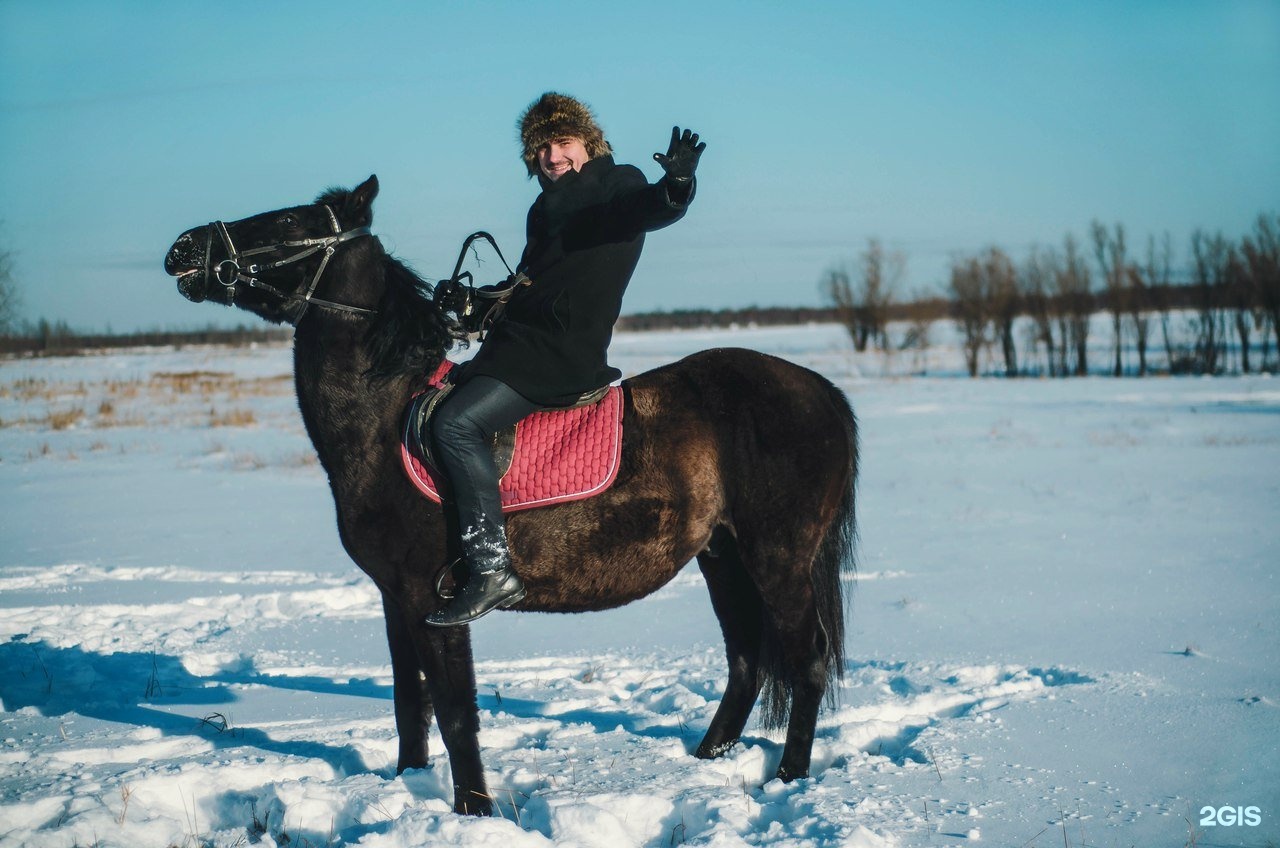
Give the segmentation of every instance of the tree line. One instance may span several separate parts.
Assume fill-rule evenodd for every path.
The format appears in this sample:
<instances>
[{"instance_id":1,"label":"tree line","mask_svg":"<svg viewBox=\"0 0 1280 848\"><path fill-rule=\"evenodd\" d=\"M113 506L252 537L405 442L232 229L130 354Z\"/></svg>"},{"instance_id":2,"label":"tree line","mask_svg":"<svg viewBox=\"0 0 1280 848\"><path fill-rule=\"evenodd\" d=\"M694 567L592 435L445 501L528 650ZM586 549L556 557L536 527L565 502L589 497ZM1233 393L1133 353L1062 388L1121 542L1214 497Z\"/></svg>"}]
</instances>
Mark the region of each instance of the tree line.
<instances>
[{"instance_id":1,"label":"tree line","mask_svg":"<svg viewBox=\"0 0 1280 848\"><path fill-rule=\"evenodd\" d=\"M675 310L622 315L617 327L626 331L840 322L847 330L857 351L890 349L889 323L902 321L907 327L896 347L917 350L929 347L931 324L948 318L957 326L969 375L979 374L984 352L998 357L1004 374L1084 375L1090 373L1090 339L1096 314L1106 315L1110 330L1109 373L1151 373L1153 346L1161 350L1163 369L1171 373L1217 374L1229 369L1229 351L1240 371L1275 370L1280 353L1280 214L1259 214L1250 232L1237 241L1198 229L1190 237L1186 260L1176 269L1172 236L1150 237L1141 251L1130 250L1124 226L1092 222L1085 242L1066 234L1060 246L1035 246L1016 260L999 246L952 258L945 294L900 298L906 258L871 239L854 264L831 267L819 282L826 306ZM20 302L9 251L0 251L0 354L65 354L87 349L200 344L242 345L288 341L290 330L271 327L206 328L192 331L155 330L124 334L76 332L64 322L18 321ZM1261 346L1260 362L1252 360L1253 347Z\"/></svg>"},{"instance_id":2,"label":"tree line","mask_svg":"<svg viewBox=\"0 0 1280 848\"><path fill-rule=\"evenodd\" d=\"M979 373L983 351L997 351L1005 376L1033 373L1066 376L1090 374L1089 343L1094 314L1106 314L1110 330L1108 371L1115 376L1150 373L1152 346L1160 344L1165 369L1171 373L1219 374L1228 369L1228 350L1238 351L1238 370L1275 369L1271 344L1280 355L1280 214L1260 214L1249 233L1238 241L1197 229L1190 238L1187 264L1175 273L1172 236L1150 237L1141 252L1131 252L1123 225L1093 222L1085 243L1068 233L1060 246L1034 246L1018 260L996 245L971 255L955 255L950 264L947 311L960 333L967 371L973 377ZM852 269L842 266L828 270L821 281L821 289L860 352L871 346L889 349L887 326L897 312L895 299L905 270L905 259L872 239ZM938 317L933 308L914 309L901 348L927 346L929 326ZM1179 333L1173 322L1176 313L1190 316L1190 333ZM1261 362L1250 358L1255 341L1261 345Z\"/></svg>"},{"instance_id":3,"label":"tree line","mask_svg":"<svg viewBox=\"0 0 1280 848\"><path fill-rule=\"evenodd\" d=\"M741 308L701 309L685 309L624 314L617 320L616 329L627 331L638 331L680 329L724 328L755 325L768 326L831 322L836 319L834 310L828 307L772 307L750 306Z\"/></svg>"},{"instance_id":4,"label":"tree line","mask_svg":"<svg viewBox=\"0 0 1280 848\"><path fill-rule=\"evenodd\" d=\"M62 356L97 350L145 347L181 347L191 345L213 345L238 347L275 342L286 343L292 338L292 330L273 326L224 328L209 326L202 329L174 330L150 330L122 333L76 331L62 321L52 322L42 319L34 323L21 322L6 332L0 332L0 355Z\"/></svg>"}]
</instances>

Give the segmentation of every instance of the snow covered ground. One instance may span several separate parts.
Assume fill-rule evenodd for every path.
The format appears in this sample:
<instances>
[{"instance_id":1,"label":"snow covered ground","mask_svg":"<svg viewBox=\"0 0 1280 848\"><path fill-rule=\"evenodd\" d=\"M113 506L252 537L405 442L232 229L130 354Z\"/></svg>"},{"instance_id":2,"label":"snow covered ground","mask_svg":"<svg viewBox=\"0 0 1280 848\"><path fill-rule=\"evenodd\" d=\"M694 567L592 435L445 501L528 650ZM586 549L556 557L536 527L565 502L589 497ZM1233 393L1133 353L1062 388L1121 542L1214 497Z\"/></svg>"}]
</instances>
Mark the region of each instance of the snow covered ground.
<instances>
[{"instance_id":1,"label":"snow covered ground","mask_svg":"<svg viewBox=\"0 0 1280 848\"><path fill-rule=\"evenodd\" d=\"M812 778L787 785L768 780L781 754L780 736L750 728L742 744L714 763L691 756L723 689L720 636L695 567L653 597L616 611L573 616L494 614L475 625L484 759L502 817L483 821L452 816L449 766L437 733L432 767L396 778L389 664L376 593L339 548L327 486L300 426L286 348L165 350L0 364L0 847L18 846L539 845L1159 846L1280 844L1280 389L1273 378L1017 380L902 377L903 372L955 373L959 357L944 341L923 362L852 352L838 327L807 327L619 335L611 359L630 374L708 346L743 345L779 354L821 371L847 390L862 422L861 543L840 707L821 716Z\"/></svg>"}]
</instances>

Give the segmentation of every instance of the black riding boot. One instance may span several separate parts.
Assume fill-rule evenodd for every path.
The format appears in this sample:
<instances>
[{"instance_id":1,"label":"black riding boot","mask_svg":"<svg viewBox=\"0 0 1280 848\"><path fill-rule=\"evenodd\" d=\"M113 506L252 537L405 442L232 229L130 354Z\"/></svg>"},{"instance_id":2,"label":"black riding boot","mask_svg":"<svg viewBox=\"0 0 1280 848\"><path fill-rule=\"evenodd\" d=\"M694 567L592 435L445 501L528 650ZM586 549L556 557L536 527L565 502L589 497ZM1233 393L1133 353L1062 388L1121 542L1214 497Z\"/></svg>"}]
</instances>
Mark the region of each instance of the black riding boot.
<instances>
[{"instance_id":1,"label":"black riding boot","mask_svg":"<svg viewBox=\"0 0 1280 848\"><path fill-rule=\"evenodd\" d=\"M442 401L428 423L434 456L449 485L445 508L454 512L460 532L460 552L469 572L469 578L449 603L423 620L433 626L453 626L475 620L495 608L511 606L525 597L525 587L511 566L499 494L498 475L489 446L492 435L537 410L537 406L501 382L485 375L463 381Z\"/></svg>"},{"instance_id":2,"label":"black riding boot","mask_svg":"<svg viewBox=\"0 0 1280 848\"><path fill-rule=\"evenodd\" d=\"M424 618L425 624L441 627L455 626L473 621L496 608L506 608L522 600L526 593L523 582L513 569L503 529L486 522L485 529L473 529L463 534L464 559L470 571L467 581L445 606Z\"/></svg>"}]
</instances>

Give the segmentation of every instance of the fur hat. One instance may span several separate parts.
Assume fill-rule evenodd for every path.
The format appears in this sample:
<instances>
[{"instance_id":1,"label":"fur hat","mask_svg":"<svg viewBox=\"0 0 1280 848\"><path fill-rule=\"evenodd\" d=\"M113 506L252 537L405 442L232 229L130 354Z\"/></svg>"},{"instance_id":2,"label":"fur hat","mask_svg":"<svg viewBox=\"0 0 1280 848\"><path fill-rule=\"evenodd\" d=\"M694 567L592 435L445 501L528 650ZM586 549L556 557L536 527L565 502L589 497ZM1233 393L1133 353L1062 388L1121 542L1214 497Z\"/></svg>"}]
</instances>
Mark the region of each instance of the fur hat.
<instances>
[{"instance_id":1,"label":"fur hat","mask_svg":"<svg viewBox=\"0 0 1280 848\"><path fill-rule=\"evenodd\" d=\"M530 177L540 174L537 158L537 149L557 137L573 137L581 139L590 158L611 154L612 150L589 107L572 97L554 92L546 92L526 108L519 119L519 129L525 163Z\"/></svg>"}]
</instances>

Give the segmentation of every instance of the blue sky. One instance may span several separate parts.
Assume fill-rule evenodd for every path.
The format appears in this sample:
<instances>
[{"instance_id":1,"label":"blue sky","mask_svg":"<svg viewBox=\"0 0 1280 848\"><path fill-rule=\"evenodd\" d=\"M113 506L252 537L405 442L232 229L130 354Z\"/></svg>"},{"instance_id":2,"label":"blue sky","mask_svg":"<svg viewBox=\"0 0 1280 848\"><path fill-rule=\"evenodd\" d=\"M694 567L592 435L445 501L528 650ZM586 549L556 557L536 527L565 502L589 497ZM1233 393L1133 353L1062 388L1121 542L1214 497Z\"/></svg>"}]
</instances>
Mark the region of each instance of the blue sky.
<instances>
[{"instance_id":1,"label":"blue sky","mask_svg":"<svg viewBox=\"0 0 1280 848\"><path fill-rule=\"evenodd\" d=\"M951 256L998 243L1019 259L1032 243L1058 243L1068 231L1084 236L1091 219L1124 223L1136 249L1153 233L1171 232L1181 253L1196 226L1239 237L1259 212L1280 210L1280 2L1024 2L802 3L789 10L774 2L582 3L77 2L0 0L0 244L11 251L28 318L62 319L82 329L177 327L246 322L242 313L182 301L160 265L169 243L186 227L309 201L327 185L351 186L375 172L382 183L374 229L393 252L431 279L448 275L462 237L481 227L494 233L510 257L521 252L524 215L538 188L525 178L515 133L516 116L545 89L578 95L595 109L618 157L658 177L651 153L664 149L673 123L694 128L707 140L697 201L684 222L650 237L623 310L820 303L818 281L830 266L853 260L871 236L907 255L906 295L941 286Z\"/></svg>"}]
</instances>

